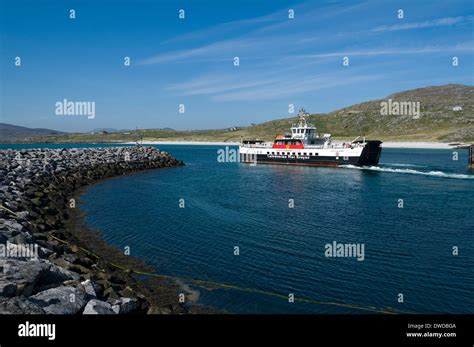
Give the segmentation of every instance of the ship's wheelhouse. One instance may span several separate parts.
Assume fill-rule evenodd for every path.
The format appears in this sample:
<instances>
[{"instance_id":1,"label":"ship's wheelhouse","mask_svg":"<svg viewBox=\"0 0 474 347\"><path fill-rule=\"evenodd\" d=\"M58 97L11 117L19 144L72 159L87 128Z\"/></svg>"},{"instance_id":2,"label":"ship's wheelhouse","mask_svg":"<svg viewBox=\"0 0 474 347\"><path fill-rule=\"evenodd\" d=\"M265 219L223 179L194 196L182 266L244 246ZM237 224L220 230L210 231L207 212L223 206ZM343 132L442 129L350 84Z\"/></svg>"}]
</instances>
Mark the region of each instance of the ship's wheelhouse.
<instances>
[{"instance_id":1,"label":"ship's wheelhouse","mask_svg":"<svg viewBox=\"0 0 474 347\"><path fill-rule=\"evenodd\" d=\"M306 136L308 137L312 137L316 136L316 128L314 127L292 127L291 130L292 133L290 134L294 137L302 137Z\"/></svg>"},{"instance_id":2,"label":"ship's wheelhouse","mask_svg":"<svg viewBox=\"0 0 474 347\"><path fill-rule=\"evenodd\" d=\"M316 132L316 127L304 125L305 126L295 126L291 128L291 137L295 139L299 139L305 144L311 144L315 142L311 141L319 136Z\"/></svg>"}]
</instances>

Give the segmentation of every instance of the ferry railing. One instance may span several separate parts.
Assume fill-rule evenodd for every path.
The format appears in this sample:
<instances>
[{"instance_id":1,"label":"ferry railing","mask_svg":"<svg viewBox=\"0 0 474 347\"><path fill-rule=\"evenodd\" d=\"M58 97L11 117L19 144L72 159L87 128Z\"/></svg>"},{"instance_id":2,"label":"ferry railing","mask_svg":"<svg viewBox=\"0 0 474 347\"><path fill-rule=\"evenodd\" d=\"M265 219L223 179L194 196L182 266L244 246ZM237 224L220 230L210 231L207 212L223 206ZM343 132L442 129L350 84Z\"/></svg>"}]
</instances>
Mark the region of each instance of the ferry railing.
<instances>
[{"instance_id":1,"label":"ferry railing","mask_svg":"<svg viewBox=\"0 0 474 347\"><path fill-rule=\"evenodd\" d=\"M274 143L266 143L252 144L248 144L242 143L241 145L242 147L253 148L260 148L264 147L267 148L271 148L273 144Z\"/></svg>"}]
</instances>

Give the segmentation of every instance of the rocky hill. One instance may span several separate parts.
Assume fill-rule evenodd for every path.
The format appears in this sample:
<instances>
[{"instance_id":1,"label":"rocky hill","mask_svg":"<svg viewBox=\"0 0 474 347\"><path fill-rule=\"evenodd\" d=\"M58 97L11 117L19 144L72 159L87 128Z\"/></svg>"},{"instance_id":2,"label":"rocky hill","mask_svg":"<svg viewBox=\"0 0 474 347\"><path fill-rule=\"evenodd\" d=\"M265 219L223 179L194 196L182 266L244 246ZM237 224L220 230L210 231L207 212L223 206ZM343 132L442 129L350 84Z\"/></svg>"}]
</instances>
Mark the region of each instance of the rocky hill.
<instances>
[{"instance_id":1,"label":"rocky hill","mask_svg":"<svg viewBox=\"0 0 474 347\"><path fill-rule=\"evenodd\" d=\"M365 102L324 114L311 114L309 122L317 126L319 132L330 133L337 139L352 139L359 135L384 141L427 141L450 142L474 142L474 87L460 84L447 85L422 88L396 93L381 99ZM136 141L137 139L163 141L223 141L236 142L243 138L257 138L265 140L271 140L278 134L288 132L291 125L296 123L297 117L279 119L246 127L213 130L191 131L182 131L159 129L150 129L136 130L126 133L92 134L88 133L80 134L43 135L35 137L34 141L41 142L113 142Z\"/></svg>"},{"instance_id":2,"label":"rocky hill","mask_svg":"<svg viewBox=\"0 0 474 347\"><path fill-rule=\"evenodd\" d=\"M472 141L474 137L474 87L470 86L450 84L450 85L423 88L397 93L380 100L376 100L355 105L319 117L313 116L312 121L323 124L325 129L332 132L334 136L356 136L361 134L373 137L379 137L384 139L397 138L444 141ZM419 103L419 116L381 112L382 108L381 103L389 101L393 102L402 102Z\"/></svg>"},{"instance_id":3,"label":"rocky hill","mask_svg":"<svg viewBox=\"0 0 474 347\"><path fill-rule=\"evenodd\" d=\"M0 136L1 142L27 142L33 140L38 137L41 136L60 135L65 133L63 132L49 129L37 128L31 128L19 126L12 125L4 123L0 123Z\"/></svg>"}]
</instances>

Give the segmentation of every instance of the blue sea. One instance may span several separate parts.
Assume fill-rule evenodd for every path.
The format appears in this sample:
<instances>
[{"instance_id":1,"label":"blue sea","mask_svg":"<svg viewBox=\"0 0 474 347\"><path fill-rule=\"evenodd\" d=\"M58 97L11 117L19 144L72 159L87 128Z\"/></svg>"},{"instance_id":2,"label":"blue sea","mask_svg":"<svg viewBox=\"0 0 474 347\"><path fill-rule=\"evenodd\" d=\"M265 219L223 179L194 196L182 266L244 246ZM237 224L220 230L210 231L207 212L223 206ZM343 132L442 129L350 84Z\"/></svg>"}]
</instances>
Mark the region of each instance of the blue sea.
<instances>
[{"instance_id":1,"label":"blue sea","mask_svg":"<svg viewBox=\"0 0 474 347\"><path fill-rule=\"evenodd\" d=\"M380 164L369 168L323 168L243 164L217 161L218 151L222 146L161 145L157 147L186 162L184 167L149 171L111 179L89 187L83 197L81 208L86 212L86 225L100 232L106 241L119 248L130 247L131 254L144 260L162 274L204 280L254 289L258 291L202 286L190 282L186 283L199 293L198 303L234 313L371 313L364 308L420 313L474 313L474 171L467 169L467 150L458 150L459 160L453 160L453 150L403 149L383 149ZM327 257L326 246L335 243L364 245L364 257L361 262L355 257ZM292 292L297 300L292 304L285 298ZM458 255L453 255L453 247L457 247ZM268 295L261 292L270 292L281 296ZM310 299L302 303L299 298ZM403 303L398 301L403 293Z\"/></svg>"}]
</instances>

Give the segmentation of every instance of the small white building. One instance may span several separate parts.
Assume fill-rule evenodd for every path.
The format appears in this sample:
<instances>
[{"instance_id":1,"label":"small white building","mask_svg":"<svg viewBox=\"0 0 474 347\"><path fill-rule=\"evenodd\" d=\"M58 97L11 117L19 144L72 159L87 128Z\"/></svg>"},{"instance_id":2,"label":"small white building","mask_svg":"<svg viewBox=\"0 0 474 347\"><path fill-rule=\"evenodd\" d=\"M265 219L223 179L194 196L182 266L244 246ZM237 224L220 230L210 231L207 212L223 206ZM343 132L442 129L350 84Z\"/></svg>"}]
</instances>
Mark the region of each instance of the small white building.
<instances>
[{"instance_id":1,"label":"small white building","mask_svg":"<svg viewBox=\"0 0 474 347\"><path fill-rule=\"evenodd\" d=\"M462 111L464 109L460 106L455 106L451 109L456 112L458 111Z\"/></svg>"}]
</instances>

